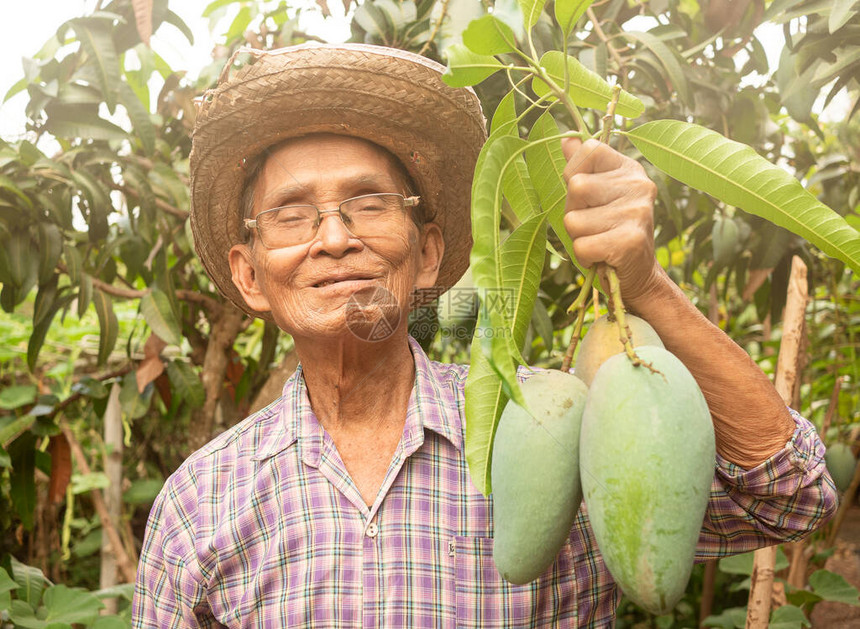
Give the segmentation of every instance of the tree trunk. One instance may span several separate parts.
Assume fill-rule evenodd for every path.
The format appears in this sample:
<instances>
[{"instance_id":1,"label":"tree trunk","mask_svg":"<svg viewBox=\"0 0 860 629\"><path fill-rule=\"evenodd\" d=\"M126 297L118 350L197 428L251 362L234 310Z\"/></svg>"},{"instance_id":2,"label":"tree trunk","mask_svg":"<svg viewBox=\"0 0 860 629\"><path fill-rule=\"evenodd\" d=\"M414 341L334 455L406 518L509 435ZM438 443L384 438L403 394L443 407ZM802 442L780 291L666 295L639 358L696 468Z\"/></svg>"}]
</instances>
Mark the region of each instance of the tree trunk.
<instances>
[{"instance_id":1,"label":"tree trunk","mask_svg":"<svg viewBox=\"0 0 860 629\"><path fill-rule=\"evenodd\" d=\"M798 366L800 349L802 345L806 305L808 300L806 275L807 269L801 259L795 256L792 261L783 326L783 335L778 358L775 382L775 387L787 405L792 403L799 380ZM770 613L777 546L772 546L755 551L754 564L747 612L746 629L765 629L768 625Z\"/></svg>"},{"instance_id":2,"label":"tree trunk","mask_svg":"<svg viewBox=\"0 0 860 629\"><path fill-rule=\"evenodd\" d=\"M269 376L252 402L249 413L254 413L263 408L280 397L283 387L286 381L296 369L299 361L295 350L291 350L285 354L278 366L270 372Z\"/></svg>"},{"instance_id":3,"label":"tree trunk","mask_svg":"<svg viewBox=\"0 0 860 629\"><path fill-rule=\"evenodd\" d=\"M231 305L225 305L221 315L212 323L203 363L202 380L206 396L203 406L193 412L189 440L189 448L194 451L206 444L213 436L213 431L217 409L224 384L229 358L229 351L244 326L245 314Z\"/></svg>"}]
</instances>

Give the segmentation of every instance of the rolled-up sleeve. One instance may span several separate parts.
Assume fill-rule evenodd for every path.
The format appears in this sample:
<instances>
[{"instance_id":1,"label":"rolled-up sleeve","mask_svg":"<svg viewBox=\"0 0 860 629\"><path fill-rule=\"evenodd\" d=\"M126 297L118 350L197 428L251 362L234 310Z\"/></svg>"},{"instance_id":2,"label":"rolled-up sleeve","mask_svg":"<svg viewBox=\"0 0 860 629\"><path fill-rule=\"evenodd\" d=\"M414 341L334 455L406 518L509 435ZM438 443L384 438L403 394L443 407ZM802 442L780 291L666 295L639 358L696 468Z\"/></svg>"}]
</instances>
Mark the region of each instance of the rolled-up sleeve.
<instances>
[{"instance_id":1,"label":"rolled-up sleeve","mask_svg":"<svg viewBox=\"0 0 860 629\"><path fill-rule=\"evenodd\" d=\"M150 514L137 572L132 608L132 625L135 629L177 627L221 627L212 615L206 599L205 581L197 560L193 535L197 502L196 493L190 483L177 482L178 476L174 475L167 482L156 500Z\"/></svg>"},{"instance_id":2,"label":"rolled-up sleeve","mask_svg":"<svg viewBox=\"0 0 860 629\"><path fill-rule=\"evenodd\" d=\"M837 493L824 461L824 446L812 424L792 410L791 414L796 424L794 432L784 448L756 467L746 470L717 455L717 465L709 502L698 546L697 556L700 560L749 551L763 546L800 540L825 523L835 512L838 502Z\"/></svg>"}]
</instances>

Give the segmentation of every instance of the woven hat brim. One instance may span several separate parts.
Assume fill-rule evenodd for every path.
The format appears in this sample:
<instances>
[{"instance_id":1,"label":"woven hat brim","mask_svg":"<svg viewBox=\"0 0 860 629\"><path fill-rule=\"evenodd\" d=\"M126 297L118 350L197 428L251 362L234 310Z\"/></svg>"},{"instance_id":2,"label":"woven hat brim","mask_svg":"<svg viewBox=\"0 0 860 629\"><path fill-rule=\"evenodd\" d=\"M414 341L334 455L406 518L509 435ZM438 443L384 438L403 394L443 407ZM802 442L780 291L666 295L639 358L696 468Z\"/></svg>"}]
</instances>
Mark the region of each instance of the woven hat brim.
<instances>
[{"instance_id":1,"label":"woven hat brim","mask_svg":"<svg viewBox=\"0 0 860 629\"><path fill-rule=\"evenodd\" d=\"M241 222L241 199L246 178L246 164L268 148L286 139L317 133L331 133L363 138L385 148L399 159L414 180L426 212L442 229L445 251L435 289L421 294L414 306L430 300L456 283L468 266L472 242L469 210L472 175L478 155L486 137L485 123L477 97L471 89L453 89L440 81L444 67L420 56L395 49L356 44L296 47L258 54L257 62L243 68L232 78L205 95L198 112L191 156L191 226L197 252L207 272L223 296L248 313L271 321L270 314L249 309L232 281L227 254L231 247L245 239Z\"/></svg>"}]
</instances>

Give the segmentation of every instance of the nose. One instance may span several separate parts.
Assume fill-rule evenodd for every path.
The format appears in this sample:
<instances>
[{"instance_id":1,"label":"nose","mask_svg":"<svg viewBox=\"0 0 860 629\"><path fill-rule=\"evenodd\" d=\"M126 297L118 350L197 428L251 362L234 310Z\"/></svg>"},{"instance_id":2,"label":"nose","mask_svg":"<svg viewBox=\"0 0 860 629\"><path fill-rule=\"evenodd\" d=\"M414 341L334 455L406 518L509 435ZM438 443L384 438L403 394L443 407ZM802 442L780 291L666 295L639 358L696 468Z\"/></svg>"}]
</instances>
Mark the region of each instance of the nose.
<instances>
[{"instance_id":1,"label":"nose","mask_svg":"<svg viewBox=\"0 0 860 629\"><path fill-rule=\"evenodd\" d=\"M363 247L361 240L357 238L349 231L337 209L320 211L320 223L309 253L313 255L328 255L338 258L351 251L360 251Z\"/></svg>"}]
</instances>

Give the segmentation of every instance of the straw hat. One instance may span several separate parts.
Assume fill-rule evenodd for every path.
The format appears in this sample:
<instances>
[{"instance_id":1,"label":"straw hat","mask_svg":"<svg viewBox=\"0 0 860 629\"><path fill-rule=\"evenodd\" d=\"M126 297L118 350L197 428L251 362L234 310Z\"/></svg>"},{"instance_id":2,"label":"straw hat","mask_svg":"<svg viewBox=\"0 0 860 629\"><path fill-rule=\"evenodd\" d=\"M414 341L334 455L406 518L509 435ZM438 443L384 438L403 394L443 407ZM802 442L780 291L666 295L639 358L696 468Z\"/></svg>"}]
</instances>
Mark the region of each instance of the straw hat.
<instances>
[{"instance_id":1,"label":"straw hat","mask_svg":"<svg viewBox=\"0 0 860 629\"><path fill-rule=\"evenodd\" d=\"M217 88L205 92L197 114L190 160L191 186L191 226L198 254L207 272L223 295L244 311L271 320L270 315L249 309L232 282L227 253L233 245L245 240L241 206L247 164L267 148L283 140L313 133L331 133L363 138L384 147L401 161L417 186L426 213L441 227L446 247L435 289L419 296L418 303L425 303L455 284L467 268L472 241L469 210L472 175L477 157L486 137L485 121L476 95L470 88L451 88L440 80L445 67L421 56L400 50L361 44L320 45L310 44L269 51L247 50L253 61L228 78L232 59L223 72Z\"/></svg>"}]
</instances>

